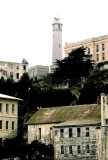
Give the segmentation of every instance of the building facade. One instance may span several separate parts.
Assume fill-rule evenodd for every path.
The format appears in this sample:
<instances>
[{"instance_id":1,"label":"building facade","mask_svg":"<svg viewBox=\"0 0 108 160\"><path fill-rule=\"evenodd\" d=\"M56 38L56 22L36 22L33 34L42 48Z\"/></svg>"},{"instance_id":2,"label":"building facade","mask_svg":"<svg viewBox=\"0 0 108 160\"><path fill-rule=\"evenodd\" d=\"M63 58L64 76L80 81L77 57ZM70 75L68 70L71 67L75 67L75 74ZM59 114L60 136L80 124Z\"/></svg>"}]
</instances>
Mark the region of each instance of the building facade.
<instances>
[{"instance_id":1,"label":"building facade","mask_svg":"<svg viewBox=\"0 0 108 160\"><path fill-rule=\"evenodd\" d=\"M18 107L19 101L21 101L23 100L15 97L9 96L2 94L0 94L0 144L7 138L11 138L17 135L18 123Z\"/></svg>"},{"instance_id":2,"label":"building facade","mask_svg":"<svg viewBox=\"0 0 108 160\"><path fill-rule=\"evenodd\" d=\"M23 74L23 73L28 72L28 62L24 59L23 58L22 63L12 62L0 61L0 78L3 77L5 78L3 79L11 78L15 81L17 82L21 77Z\"/></svg>"},{"instance_id":3,"label":"building facade","mask_svg":"<svg viewBox=\"0 0 108 160\"><path fill-rule=\"evenodd\" d=\"M97 37L95 38L91 38L83 40L77 42L69 43L65 43L64 49L64 53L65 57L68 56L68 52L69 54L72 50L80 47L83 46L87 48L86 53L91 55L92 56L92 60L96 63L108 61L108 35L104 35L104 36Z\"/></svg>"},{"instance_id":4,"label":"building facade","mask_svg":"<svg viewBox=\"0 0 108 160\"><path fill-rule=\"evenodd\" d=\"M98 159L97 148L98 140L97 142L96 131L96 127L98 124L96 121L91 123L91 125L89 121L83 122L85 121L77 121L71 122L67 121L67 122L62 123L58 125L54 126L54 130L55 134L54 139L55 160L61 159L65 159L72 160L70 159L77 160L85 160L83 159L92 160L90 159L96 160Z\"/></svg>"},{"instance_id":5,"label":"building facade","mask_svg":"<svg viewBox=\"0 0 108 160\"><path fill-rule=\"evenodd\" d=\"M32 81L35 81L39 79L44 78L42 77L48 74L49 74L49 66L37 65L36 66L30 67L28 70L28 74L31 80L32 78Z\"/></svg>"},{"instance_id":6,"label":"building facade","mask_svg":"<svg viewBox=\"0 0 108 160\"><path fill-rule=\"evenodd\" d=\"M97 126L101 126L101 105L99 104L92 104L90 105L86 105L59 107L44 108L40 108L30 119L27 123L28 125L28 143L30 143L34 140L37 140L43 143L48 144L53 144L54 148L54 159L57 160L69 159L68 160L74 159L74 160L78 159L83 160L85 159L90 160L92 159L97 160L98 158L98 149L97 151L98 146L99 136L97 136Z\"/></svg>"}]
</instances>

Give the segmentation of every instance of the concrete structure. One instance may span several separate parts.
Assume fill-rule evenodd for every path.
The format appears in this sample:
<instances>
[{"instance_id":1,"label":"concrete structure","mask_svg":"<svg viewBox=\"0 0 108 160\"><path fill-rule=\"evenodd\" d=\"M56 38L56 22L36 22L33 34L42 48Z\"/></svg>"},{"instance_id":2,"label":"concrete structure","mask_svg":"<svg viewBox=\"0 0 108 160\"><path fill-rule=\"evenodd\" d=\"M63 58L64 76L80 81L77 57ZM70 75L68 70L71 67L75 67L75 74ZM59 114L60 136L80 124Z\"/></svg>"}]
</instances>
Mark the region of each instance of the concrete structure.
<instances>
[{"instance_id":1,"label":"concrete structure","mask_svg":"<svg viewBox=\"0 0 108 160\"><path fill-rule=\"evenodd\" d=\"M0 78L3 77L5 78L3 79L6 79L10 77L11 78L15 81L17 82L21 77L23 74L23 73L28 72L28 62L24 59L23 58L22 63L13 62L1 61L0 62Z\"/></svg>"},{"instance_id":2,"label":"concrete structure","mask_svg":"<svg viewBox=\"0 0 108 160\"><path fill-rule=\"evenodd\" d=\"M37 65L36 66L30 67L28 70L28 74L31 80L32 79L34 81L35 81L39 79L44 78L42 77L48 74L49 74L49 66Z\"/></svg>"},{"instance_id":3,"label":"concrete structure","mask_svg":"<svg viewBox=\"0 0 108 160\"><path fill-rule=\"evenodd\" d=\"M27 124L28 124L28 143L30 143L34 140L37 140L46 144L54 144L55 159L61 159L59 160L67 159L71 160L72 159L78 159L82 160L86 158L86 159L90 160L92 159L96 160L98 155L97 152L98 139L96 136L97 131L96 127L101 124L101 106L97 104L93 104L89 105L70 106L62 107L40 108L30 119Z\"/></svg>"},{"instance_id":4,"label":"concrete structure","mask_svg":"<svg viewBox=\"0 0 108 160\"><path fill-rule=\"evenodd\" d=\"M52 65L54 65L56 61L56 59L61 60L63 58L62 45L62 24L60 22L60 18L55 17L54 19L54 23L52 24L53 30L53 46L52 61Z\"/></svg>"},{"instance_id":5,"label":"concrete structure","mask_svg":"<svg viewBox=\"0 0 108 160\"><path fill-rule=\"evenodd\" d=\"M68 54L69 53L73 50L73 49L78 48L82 46L87 47L87 51L86 52L92 56L92 60L96 62L95 63L103 62L108 61L108 35L104 35L104 36L97 37L95 38L91 38L87 39L72 43L65 43L64 50L65 58Z\"/></svg>"},{"instance_id":6,"label":"concrete structure","mask_svg":"<svg viewBox=\"0 0 108 160\"><path fill-rule=\"evenodd\" d=\"M18 105L19 101L21 101L23 100L15 97L9 96L2 94L0 94L0 144L2 144L3 140L5 140L7 138L11 138L17 135L18 123Z\"/></svg>"},{"instance_id":7,"label":"concrete structure","mask_svg":"<svg viewBox=\"0 0 108 160\"><path fill-rule=\"evenodd\" d=\"M94 160L108 160L108 95L102 94L101 95L100 102L98 99L98 104L72 106L60 107L42 108L37 111L30 119L27 124L28 124L28 143L30 143L34 140L37 140L46 144L53 144L54 148L54 159L57 160L73 160L85 160L83 159L89 160L93 159Z\"/></svg>"}]
</instances>

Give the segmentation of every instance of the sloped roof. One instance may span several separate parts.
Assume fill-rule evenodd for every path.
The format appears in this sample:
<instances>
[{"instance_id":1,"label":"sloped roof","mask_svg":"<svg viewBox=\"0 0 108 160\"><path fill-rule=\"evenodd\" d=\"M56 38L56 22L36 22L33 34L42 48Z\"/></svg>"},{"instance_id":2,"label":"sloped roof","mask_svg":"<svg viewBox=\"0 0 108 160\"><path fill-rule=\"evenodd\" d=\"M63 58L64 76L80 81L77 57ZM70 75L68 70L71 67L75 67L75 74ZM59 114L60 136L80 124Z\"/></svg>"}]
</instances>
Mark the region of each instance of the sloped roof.
<instances>
[{"instance_id":1,"label":"sloped roof","mask_svg":"<svg viewBox=\"0 0 108 160\"><path fill-rule=\"evenodd\" d=\"M80 119L78 120L68 121L62 122L58 124L56 124L52 127L63 127L67 126L65 127L70 126L68 127L73 126L80 126L84 125L82 126L87 125L96 125L100 124L100 119L87 119L83 120L85 119L81 120Z\"/></svg>"},{"instance_id":2,"label":"sloped roof","mask_svg":"<svg viewBox=\"0 0 108 160\"><path fill-rule=\"evenodd\" d=\"M42 108L41 108L28 120L27 124L31 125L34 124L38 124L55 123L59 123L69 121L81 121L86 120L95 121L95 120L100 122L101 120L101 106L96 104L91 104L89 105L82 105L59 107Z\"/></svg>"},{"instance_id":3,"label":"sloped roof","mask_svg":"<svg viewBox=\"0 0 108 160\"><path fill-rule=\"evenodd\" d=\"M10 99L19 101L23 101L23 99L18 98L11 96L9 96L4 94L0 94L0 98L5 99Z\"/></svg>"}]
</instances>

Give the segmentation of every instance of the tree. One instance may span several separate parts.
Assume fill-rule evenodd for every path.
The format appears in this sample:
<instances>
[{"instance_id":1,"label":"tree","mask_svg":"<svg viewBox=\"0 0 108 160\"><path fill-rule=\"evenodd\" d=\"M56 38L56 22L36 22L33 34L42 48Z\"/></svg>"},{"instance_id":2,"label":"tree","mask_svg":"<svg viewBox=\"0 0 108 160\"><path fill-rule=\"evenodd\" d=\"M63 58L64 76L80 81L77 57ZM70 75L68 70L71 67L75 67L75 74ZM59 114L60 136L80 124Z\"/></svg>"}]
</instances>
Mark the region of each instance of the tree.
<instances>
[{"instance_id":1,"label":"tree","mask_svg":"<svg viewBox=\"0 0 108 160\"><path fill-rule=\"evenodd\" d=\"M75 49L71 51L68 55L68 57L66 57L62 60L58 60L56 61L56 65L57 67L55 69L53 74L52 75L53 79L53 83L57 83L59 84L64 81L67 81L68 79L69 85L74 85L79 81L81 80L81 77L88 77L89 74L92 69L93 69L92 64L90 59L90 55L87 55L86 52L86 48L82 47Z\"/></svg>"},{"instance_id":2,"label":"tree","mask_svg":"<svg viewBox=\"0 0 108 160\"><path fill-rule=\"evenodd\" d=\"M45 160L50 159L48 160L54 159L54 150L53 145L49 144L50 145L46 145L42 143L37 141L37 140L31 142L31 144L27 144L19 139L18 140L15 136L15 138L6 140L4 142L4 146L1 146L0 149L0 159L13 159L17 157L18 158L23 160L28 159L28 160L30 159Z\"/></svg>"},{"instance_id":3,"label":"tree","mask_svg":"<svg viewBox=\"0 0 108 160\"><path fill-rule=\"evenodd\" d=\"M108 70L101 70L103 71L98 70L94 70L94 71L88 78L84 86L81 91L80 98L79 96L78 104L88 104L97 103L97 98L101 95L99 94L104 93L108 94Z\"/></svg>"}]
</instances>

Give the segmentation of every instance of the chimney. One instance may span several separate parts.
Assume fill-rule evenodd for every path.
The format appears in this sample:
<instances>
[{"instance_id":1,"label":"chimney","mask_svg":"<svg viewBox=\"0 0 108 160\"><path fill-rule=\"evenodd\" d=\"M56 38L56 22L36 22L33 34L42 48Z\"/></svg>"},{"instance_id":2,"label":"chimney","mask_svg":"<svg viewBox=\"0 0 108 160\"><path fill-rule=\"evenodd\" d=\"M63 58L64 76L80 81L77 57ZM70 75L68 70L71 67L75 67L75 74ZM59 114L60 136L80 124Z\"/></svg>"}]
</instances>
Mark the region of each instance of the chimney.
<instances>
[{"instance_id":1,"label":"chimney","mask_svg":"<svg viewBox=\"0 0 108 160\"><path fill-rule=\"evenodd\" d=\"M101 104L100 99L100 97L98 95L97 98L96 104Z\"/></svg>"},{"instance_id":2,"label":"chimney","mask_svg":"<svg viewBox=\"0 0 108 160\"><path fill-rule=\"evenodd\" d=\"M101 96L101 126L105 126L105 122L104 124L105 120L105 107L106 109L105 104L105 99L106 97L104 93L102 93Z\"/></svg>"}]
</instances>

